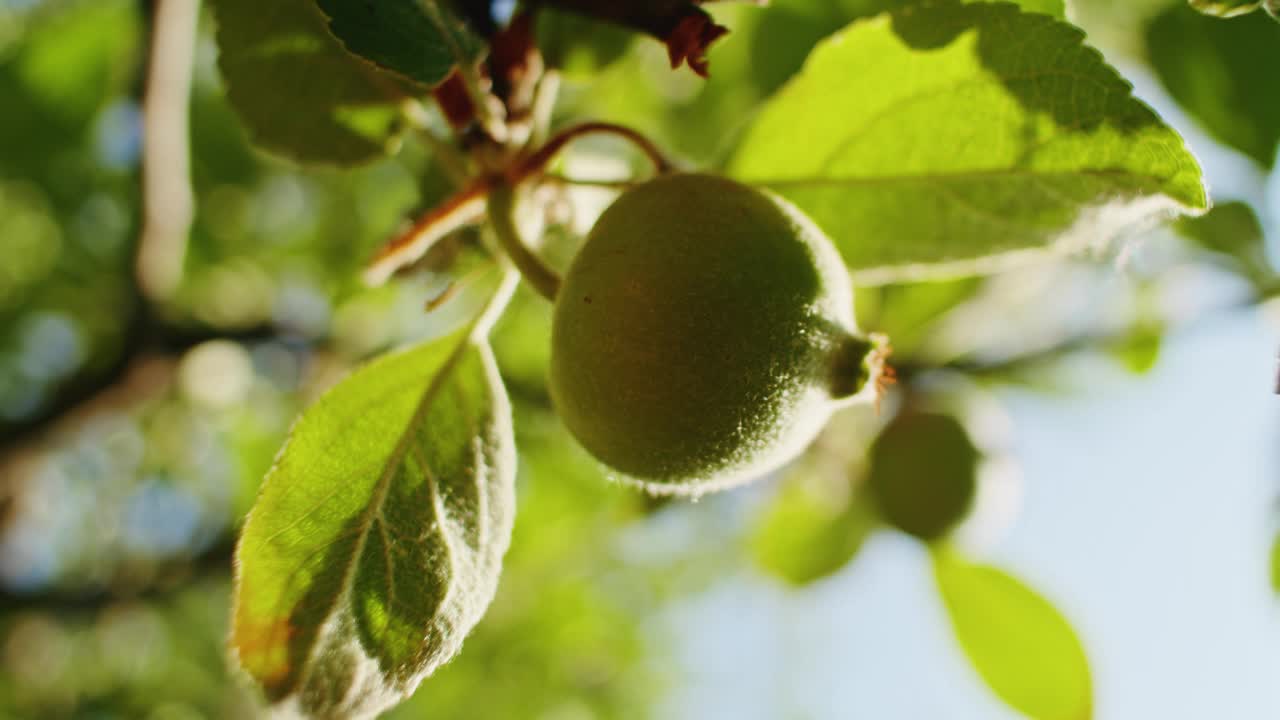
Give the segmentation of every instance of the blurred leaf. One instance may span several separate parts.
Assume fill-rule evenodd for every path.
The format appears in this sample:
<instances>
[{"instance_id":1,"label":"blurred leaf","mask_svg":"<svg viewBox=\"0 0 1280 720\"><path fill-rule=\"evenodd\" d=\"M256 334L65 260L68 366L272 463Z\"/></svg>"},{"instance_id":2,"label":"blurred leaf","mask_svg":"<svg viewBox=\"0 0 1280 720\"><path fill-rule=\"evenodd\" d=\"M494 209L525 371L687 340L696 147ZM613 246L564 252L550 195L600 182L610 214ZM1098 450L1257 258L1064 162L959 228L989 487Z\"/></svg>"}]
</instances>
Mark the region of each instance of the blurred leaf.
<instances>
[{"instance_id":1,"label":"blurred leaf","mask_svg":"<svg viewBox=\"0 0 1280 720\"><path fill-rule=\"evenodd\" d=\"M602 23L580 15L548 7L538 9L536 32L537 44L548 65L557 69L570 76L589 76L621 58L628 50L634 34L614 25Z\"/></svg>"},{"instance_id":2,"label":"blurred leaf","mask_svg":"<svg viewBox=\"0 0 1280 720\"><path fill-rule=\"evenodd\" d=\"M1135 374L1144 374L1152 370L1158 361L1164 332L1164 328L1158 321L1144 320L1136 323L1120 341L1112 345L1109 349L1113 356L1117 358L1126 369Z\"/></svg>"},{"instance_id":3,"label":"blurred leaf","mask_svg":"<svg viewBox=\"0 0 1280 720\"><path fill-rule=\"evenodd\" d=\"M1273 166L1280 135L1280 93L1274 92L1275 68L1280 66L1280 26L1260 13L1223 21L1197 13L1186 5L1179 4L1170 7L1151 21L1145 32L1147 54L1158 77L1174 99L1216 138L1246 154L1267 169Z\"/></svg>"},{"instance_id":4,"label":"blurred leaf","mask_svg":"<svg viewBox=\"0 0 1280 720\"><path fill-rule=\"evenodd\" d=\"M212 0L218 24L219 65L227 85L227 95L257 144L300 162L348 165L368 161L389 153L398 134L396 104L407 96L407 90L396 77L382 72L347 53L325 28L325 21L311 0L274 0L268 4L250 0Z\"/></svg>"},{"instance_id":5,"label":"blurred leaf","mask_svg":"<svg viewBox=\"0 0 1280 720\"><path fill-rule=\"evenodd\" d=\"M1276 538L1271 543L1271 587L1275 592L1280 593L1280 534L1276 534Z\"/></svg>"},{"instance_id":6,"label":"blurred leaf","mask_svg":"<svg viewBox=\"0 0 1280 720\"><path fill-rule=\"evenodd\" d=\"M936 581L957 639L976 671L999 697L1024 714L1037 720L1086 720L1092 716L1092 692L1089 665L1083 647L1066 619L1046 600L1012 576L996 568L968 562L946 548L937 548L932 554Z\"/></svg>"},{"instance_id":7,"label":"blurred leaf","mask_svg":"<svg viewBox=\"0 0 1280 720\"><path fill-rule=\"evenodd\" d=\"M103 0L97 3L43 3L19 36L21 41L0 55L0 106L13 111L0 112L0 175L17 176L41 183L57 201L78 205L105 179L93 151L93 123L114 99L121 118L133 108L122 95L130 90L136 67L141 34L135 4L126 0Z\"/></svg>"},{"instance_id":8,"label":"blurred leaf","mask_svg":"<svg viewBox=\"0 0 1280 720\"><path fill-rule=\"evenodd\" d=\"M1259 285L1269 282L1275 275L1268 257L1265 246L1265 233L1260 220L1251 206L1242 202L1229 202L1216 205L1211 212L1202 217L1182 219L1176 226L1180 233L1204 248L1224 258L1248 279Z\"/></svg>"},{"instance_id":9,"label":"blurred leaf","mask_svg":"<svg viewBox=\"0 0 1280 720\"><path fill-rule=\"evenodd\" d=\"M1189 0L1190 6L1205 14L1228 18L1265 8L1268 12L1274 16L1280 15L1280 0Z\"/></svg>"},{"instance_id":10,"label":"blurred leaf","mask_svg":"<svg viewBox=\"0 0 1280 720\"><path fill-rule=\"evenodd\" d=\"M439 0L385 0L375 3L364 0L314 0L330 19L329 28L348 50L382 67L429 87L433 87L445 79L463 57L474 63L484 55L485 44Z\"/></svg>"},{"instance_id":11,"label":"blurred leaf","mask_svg":"<svg viewBox=\"0 0 1280 720\"><path fill-rule=\"evenodd\" d=\"M914 358L933 337L937 322L951 310L973 297L982 286L982 281L973 277L947 281L939 281L856 288L856 307L859 327L886 334L890 339L894 358Z\"/></svg>"},{"instance_id":12,"label":"blurred leaf","mask_svg":"<svg viewBox=\"0 0 1280 720\"><path fill-rule=\"evenodd\" d=\"M867 283L990 271L1029 251L1050 248L1070 251L1097 244L1132 224L1173 211L1195 214L1208 206L1199 168L1179 136L1130 93L1130 86L1083 43L1083 34L1071 25L1006 5L927 2L856 24L815 48L801 73L768 103L738 150L729 170L738 179L773 189L805 210L833 236L856 277Z\"/></svg>"},{"instance_id":13,"label":"blurred leaf","mask_svg":"<svg viewBox=\"0 0 1280 720\"><path fill-rule=\"evenodd\" d=\"M885 427L872 445L867 486L874 503L886 521L895 527L922 540L931 541L943 536L964 518L970 510L976 490L976 474L979 454L962 424L953 416L919 411L906 407Z\"/></svg>"},{"instance_id":14,"label":"blurred leaf","mask_svg":"<svg viewBox=\"0 0 1280 720\"><path fill-rule=\"evenodd\" d=\"M1066 17L1066 0L1012 0L1028 12L1037 12L1050 15L1062 19ZM989 0L966 0L969 2L988 1Z\"/></svg>"},{"instance_id":15,"label":"blurred leaf","mask_svg":"<svg viewBox=\"0 0 1280 720\"><path fill-rule=\"evenodd\" d=\"M58 8L30 37L16 63L18 72L46 112L59 117L70 127L89 122L105 102L128 81L136 59L132 52L137 46L139 38L138 16L132 3L121 0L102 0L68 8Z\"/></svg>"},{"instance_id":16,"label":"blurred leaf","mask_svg":"<svg viewBox=\"0 0 1280 720\"><path fill-rule=\"evenodd\" d=\"M510 411L490 350L466 330L372 362L332 389L299 420L265 483L240 540L232 644L243 667L263 686L269 699L313 717L370 716L403 699L434 669L452 657L492 599L513 525L515 460Z\"/></svg>"},{"instance_id":17,"label":"blurred leaf","mask_svg":"<svg viewBox=\"0 0 1280 720\"><path fill-rule=\"evenodd\" d=\"M850 489L853 484L846 480L843 490L846 497L835 500L800 477L793 477L785 483L757 526L751 539L752 554L761 568L793 585L805 585L833 574L851 562L877 524L877 518L862 494Z\"/></svg>"},{"instance_id":18,"label":"blurred leaf","mask_svg":"<svg viewBox=\"0 0 1280 720\"><path fill-rule=\"evenodd\" d=\"M1276 592L1280 594L1280 533L1276 537L1273 541L1270 554L1270 576L1272 589Z\"/></svg>"},{"instance_id":19,"label":"blurred leaf","mask_svg":"<svg viewBox=\"0 0 1280 720\"><path fill-rule=\"evenodd\" d=\"M859 17L865 17L887 11L902 9L922 2L922 0L836 0L834 4ZM1021 7L1025 12L1034 12L1046 14L1059 18L1065 18L1065 0L1003 0ZM959 0L967 3L988 2L991 0ZM826 3L831 0L821 0Z\"/></svg>"}]
</instances>

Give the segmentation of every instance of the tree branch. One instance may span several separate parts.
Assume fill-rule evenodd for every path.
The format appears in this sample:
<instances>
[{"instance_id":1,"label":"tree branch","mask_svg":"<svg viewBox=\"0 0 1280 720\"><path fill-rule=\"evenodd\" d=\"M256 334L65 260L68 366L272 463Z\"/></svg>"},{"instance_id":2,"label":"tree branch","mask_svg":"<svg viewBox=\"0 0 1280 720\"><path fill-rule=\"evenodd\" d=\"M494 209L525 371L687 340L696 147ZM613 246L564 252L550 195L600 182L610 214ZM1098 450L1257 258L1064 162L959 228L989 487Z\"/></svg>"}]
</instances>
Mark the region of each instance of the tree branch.
<instances>
[{"instance_id":1,"label":"tree branch","mask_svg":"<svg viewBox=\"0 0 1280 720\"><path fill-rule=\"evenodd\" d=\"M143 192L144 220L137 251L135 271L140 290L152 302L168 299L181 283L189 235L194 213L194 202L190 179L189 116L191 82L200 0L155 0L143 114Z\"/></svg>"}]
</instances>

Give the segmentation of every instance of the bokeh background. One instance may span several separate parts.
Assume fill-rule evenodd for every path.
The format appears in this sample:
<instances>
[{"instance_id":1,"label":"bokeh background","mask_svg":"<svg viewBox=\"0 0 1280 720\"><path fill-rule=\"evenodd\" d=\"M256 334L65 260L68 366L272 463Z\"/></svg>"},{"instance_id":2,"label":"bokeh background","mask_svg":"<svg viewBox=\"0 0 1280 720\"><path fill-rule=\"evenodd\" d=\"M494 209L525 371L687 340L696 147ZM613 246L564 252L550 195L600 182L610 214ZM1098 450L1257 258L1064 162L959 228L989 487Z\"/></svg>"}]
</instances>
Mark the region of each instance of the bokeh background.
<instances>
[{"instance_id":1,"label":"bokeh background","mask_svg":"<svg viewBox=\"0 0 1280 720\"><path fill-rule=\"evenodd\" d=\"M223 94L207 10L201 21L191 107L191 168L196 211L180 283L162 302L143 295L134 276L140 212L141 111L150 4L133 0L0 0L0 718L241 718L255 715L258 701L226 665L230 559L236 532L293 417L332 382L369 355L456 324L471 302L465 292L428 313L423 305L455 279L464 282L475 239L459 235L402 282L367 290L356 271L404 218L448 190L429 150L410 140L397 157L354 170L304 170L251 149ZM1202 161L1218 209L1202 220L1164 226L1090 257L1056 261L985 280L867 290L858 297L862 325L892 334L904 387L926 394L961 419L984 452L979 504L957 538L971 553L1012 571L1048 597L1070 618L1091 656L1098 718L1280 717L1280 616L1273 545L1277 519L1276 370L1280 331L1273 244L1280 189L1270 172L1280 131L1275 88L1263 70L1280 64L1280 27L1260 13L1228 22L1199 17L1174 0L1078 0L1071 17L1186 139ZM695 503L653 501L611 482L558 426L545 390L548 306L523 289L494 339L514 403L521 464L516 534L497 600L460 655L389 716L397 718L1014 718L967 666L937 598L924 545L886 529L872 533L850 562L811 582L788 581L768 559L804 541L769 523L779 504L806 483L809 466ZM768 9L729 4L713 10L735 32L712 52L712 80L669 71L660 45L615 34L553 26L543 36L565 75L560 116L620 120L650 133L692 166L715 167L753 108L798 68L810 46L859 11L858 2L775 0ZM578 214L551 228L547 248L562 260L607 194L581 195ZM618 145L584 142L567 163L589 173L626 173ZM1199 61L1190 92L1169 80L1160 58L1188 53ZM1232 29L1249 62L1185 40ZM833 432L862 433L879 421L864 409L837 420Z\"/></svg>"}]
</instances>

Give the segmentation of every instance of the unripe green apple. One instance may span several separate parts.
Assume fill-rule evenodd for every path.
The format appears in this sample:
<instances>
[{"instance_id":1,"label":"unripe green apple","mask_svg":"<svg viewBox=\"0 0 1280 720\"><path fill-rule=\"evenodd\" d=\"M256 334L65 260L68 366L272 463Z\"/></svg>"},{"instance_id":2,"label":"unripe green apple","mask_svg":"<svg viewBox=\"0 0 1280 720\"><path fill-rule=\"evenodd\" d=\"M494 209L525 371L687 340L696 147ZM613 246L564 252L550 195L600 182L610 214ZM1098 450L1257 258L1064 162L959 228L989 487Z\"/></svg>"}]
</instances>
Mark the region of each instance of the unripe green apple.
<instances>
[{"instance_id":1,"label":"unripe green apple","mask_svg":"<svg viewBox=\"0 0 1280 720\"><path fill-rule=\"evenodd\" d=\"M883 354L881 343L856 334L851 284L842 260L828 238L798 210L780 197L719 177L700 173L664 176L628 190L604 211L569 267L556 300L553 322L550 388L555 405L568 429L591 454L625 478L659 493L696 493L722 488L770 471L798 454L818 432L838 403L872 395Z\"/></svg>"},{"instance_id":2,"label":"unripe green apple","mask_svg":"<svg viewBox=\"0 0 1280 720\"><path fill-rule=\"evenodd\" d=\"M929 541L944 537L970 513L976 491L976 477L980 454L960 421L950 415L905 408L885 427L872 446L869 456L868 487L884 519L893 526L922 540Z\"/></svg>"}]
</instances>

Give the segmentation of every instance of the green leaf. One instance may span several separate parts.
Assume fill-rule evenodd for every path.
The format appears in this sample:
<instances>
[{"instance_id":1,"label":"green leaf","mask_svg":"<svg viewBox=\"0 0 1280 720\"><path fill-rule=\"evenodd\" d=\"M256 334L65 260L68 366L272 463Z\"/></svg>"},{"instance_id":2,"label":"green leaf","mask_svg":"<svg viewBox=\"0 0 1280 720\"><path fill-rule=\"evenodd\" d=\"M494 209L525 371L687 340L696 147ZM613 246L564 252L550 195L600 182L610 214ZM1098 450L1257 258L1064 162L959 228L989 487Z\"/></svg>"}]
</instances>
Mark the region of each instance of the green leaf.
<instances>
[{"instance_id":1,"label":"green leaf","mask_svg":"<svg viewBox=\"0 0 1280 720\"><path fill-rule=\"evenodd\" d=\"M817 4L832 5L855 17L865 17L875 15L885 11L897 10L921 3L923 0L838 0L834 3L829 0L820 0ZM1065 0L1008 0L1026 11L1047 14L1062 19L1066 13ZM960 0L967 3L986 2L991 0Z\"/></svg>"},{"instance_id":2,"label":"green leaf","mask_svg":"<svg viewBox=\"0 0 1280 720\"><path fill-rule=\"evenodd\" d=\"M1273 16L1280 17L1280 0L1189 0L1190 6L1202 13L1227 18L1249 13L1265 8Z\"/></svg>"},{"instance_id":3,"label":"green leaf","mask_svg":"<svg viewBox=\"0 0 1280 720\"><path fill-rule=\"evenodd\" d=\"M766 104L735 155L729 173L741 180L775 190L812 216L833 238L860 282L884 282L991 271L1033 251L1051 248L1067 251L1100 244L1132 225L1176 212L1198 213L1208 206L1200 169L1179 136L1130 93L1131 88L1069 24L1007 4L963 4L935 0L855 23L815 48L801 73Z\"/></svg>"},{"instance_id":4,"label":"green leaf","mask_svg":"<svg viewBox=\"0 0 1280 720\"><path fill-rule=\"evenodd\" d=\"M371 716L409 695L423 678L455 654L492 599L513 526L515 453L508 401L489 348L474 332L465 330L374 361L335 386L299 419L267 479L243 532L237 552L237 589L231 642L241 664L279 708L314 718Z\"/></svg>"},{"instance_id":5,"label":"green leaf","mask_svg":"<svg viewBox=\"0 0 1280 720\"><path fill-rule=\"evenodd\" d=\"M1277 534L1272 544L1270 554L1270 577L1272 590L1280 594L1280 534Z\"/></svg>"},{"instance_id":6,"label":"green leaf","mask_svg":"<svg viewBox=\"0 0 1280 720\"><path fill-rule=\"evenodd\" d=\"M1202 217L1185 219L1176 226L1181 234L1224 261L1226 265L1259 287L1267 286L1275 281L1275 272L1268 257L1265 241L1265 233L1260 220L1251 206L1242 202L1230 202L1215 206L1211 212Z\"/></svg>"},{"instance_id":7,"label":"green leaf","mask_svg":"<svg viewBox=\"0 0 1280 720\"><path fill-rule=\"evenodd\" d=\"M1145 318L1134 324L1126 335L1108 348L1112 355L1130 372L1140 375L1152 370L1159 359L1165 329L1162 323L1153 318Z\"/></svg>"},{"instance_id":8,"label":"green leaf","mask_svg":"<svg viewBox=\"0 0 1280 720\"><path fill-rule=\"evenodd\" d=\"M1017 4L1028 12L1037 12L1049 15L1061 19L1066 18L1066 4L1065 0L1017 0ZM966 0L970 2L987 1L985 0Z\"/></svg>"},{"instance_id":9,"label":"green leaf","mask_svg":"<svg viewBox=\"0 0 1280 720\"><path fill-rule=\"evenodd\" d=\"M1017 5L1025 11L1045 14L1060 19L1066 19L1066 5L1065 0L1007 0ZM967 3L975 3L989 2L993 0L962 0Z\"/></svg>"},{"instance_id":10,"label":"green leaf","mask_svg":"<svg viewBox=\"0 0 1280 720\"><path fill-rule=\"evenodd\" d=\"M996 568L968 562L946 548L936 548L933 554L935 577L957 639L977 672L1000 698L1019 711L1036 720L1085 720L1092 716L1092 695L1090 671L1084 649L1066 619L1046 600L1012 576Z\"/></svg>"},{"instance_id":11,"label":"green leaf","mask_svg":"<svg viewBox=\"0 0 1280 720\"><path fill-rule=\"evenodd\" d=\"M54 5L42 22L36 23L26 33L14 69L43 110L72 128L89 123L105 102L120 90L127 90L140 37L135 7L120 0L103 0L79 6Z\"/></svg>"},{"instance_id":12,"label":"green leaf","mask_svg":"<svg viewBox=\"0 0 1280 720\"><path fill-rule=\"evenodd\" d=\"M964 278L944 282L939 281L879 286L863 286L855 288L855 306L859 327L865 330L883 333L890 339L895 359L911 361L930 360L918 356L922 352L927 354L931 343L938 339L937 324L953 310L974 297L983 286L982 279Z\"/></svg>"},{"instance_id":13,"label":"green leaf","mask_svg":"<svg viewBox=\"0 0 1280 720\"><path fill-rule=\"evenodd\" d=\"M567 76L589 78L626 54L635 35L625 29L576 14L545 7L538 10L536 21L536 35L537 45L548 65L558 69Z\"/></svg>"},{"instance_id":14,"label":"green leaf","mask_svg":"<svg viewBox=\"0 0 1280 720\"><path fill-rule=\"evenodd\" d=\"M1275 68L1280 66L1280 25L1261 15L1252 15L1221 21L1195 12L1185 5L1174 5L1155 17L1146 28L1145 41L1150 62L1160 80L1175 100L1217 139L1243 152L1267 169L1273 166L1280 137L1280 93L1274 92Z\"/></svg>"},{"instance_id":15,"label":"green leaf","mask_svg":"<svg viewBox=\"0 0 1280 720\"><path fill-rule=\"evenodd\" d=\"M350 52L367 59L379 66L429 87L435 86L446 78L459 61L476 63L484 56L485 43L438 0L314 0L330 20L329 28Z\"/></svg>"},{"instance_id":16,"label":"green leaf","mask_svg":"<svg viewBox=\"0 0 1280 720\"><path fill-rule=\"evenodd\" d=\"M845 566L855 557L866 539L878 524L876 514L846 478L843 484L843 497L833 497L830 488L817 487L805 477L797 476L788 480L759 523L751 539L752 554L759 567L793 585L802 586L831 575Z\"/></svg>"},{"instance_id":17,"label":"green leaf","mask_svg":"<svg viewBox=\"0 0 1280 720\"><path fill-rule=\"evenodd\" d=\"M398 137L397 104L409 94L401 80L349 55L325 29L325 21L311 0L275 0L265 3L252 0L212 0L218 25L219 64L227 86L227 97L258 145L300 162L348 165L373 160L395 149Z\"/></svg>"}]
</instances>

